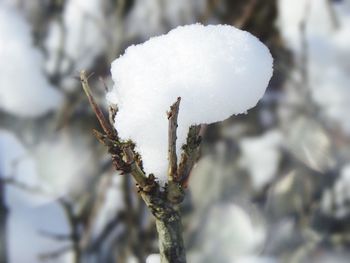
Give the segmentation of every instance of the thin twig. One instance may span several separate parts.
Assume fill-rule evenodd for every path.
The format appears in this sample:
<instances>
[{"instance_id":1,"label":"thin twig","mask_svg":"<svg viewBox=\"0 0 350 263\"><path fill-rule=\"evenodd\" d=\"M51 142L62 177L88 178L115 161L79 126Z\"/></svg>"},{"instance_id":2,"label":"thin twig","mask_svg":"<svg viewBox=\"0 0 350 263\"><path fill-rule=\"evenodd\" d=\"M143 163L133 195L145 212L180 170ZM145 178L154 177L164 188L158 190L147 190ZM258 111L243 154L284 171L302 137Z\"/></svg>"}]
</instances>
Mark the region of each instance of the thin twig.
<instances>
[{"instance_id":1,"label":"thin twig","mask_svg":"<svg viewBox=\"0 0 350 263\"><path fill-rule=\"evenodd\" d=\"M67 234L61 234L48 232L43 230L40 230L38 231L40 235L48 238L53 239L57 241L70 241L72 237L71 235Z\"/></svg>"},{"instance_id":2,"label":"thin twig","mask_svg":"<svg viewBox=\"0 0 350 263\"><path fill-rule=\"evenodd\" d=\"M88 218L85 230L82 234L82 236L80 239L79 243L80 249L84 250L85 249L87 248L92 239L93 229L94 224L98 218L98 214L101 210L105 202L108 191L112 183L112 179L113 179L111 174L108 174L108 175L102 178L101 179L98 184L97 192L97 196L95 202L94 202L92 210Z\"/></svg>"},{"instance_id":3,"label":"thin twig","mask_svg":"<svg viewBox=\"0 0 350 263\"><path fill-rule=\"evenodd\" d=\"M205 126L201 125L194 125L189 128L186 144L182 147L183 149L180 162L179 164L177 176L177 181L180 182L183 187L187 187L187 184L190 173L194 165L198 159L200 150L199 148L201 141L201 133L202 133Z\"/></svg>"},{"instance_id":4,"label":"thin twig","mask_svg":"<svg viewBox=\"0 0 350 263\"><path fill-rule=\"evenodd\" d=\"M170 111L168 113L167 111L168 121L168 159L169 163L168 172L168 181L172 181L175 179L177 170L177 159L176 146L177 134L176 136L177 128L177 121L179 109L179 107L181 99L182 98L178 97L176 102L170 107Z\"/></svg>"},{"instance_id":5,"label":"thin twig","mask_svg":"<svg viewBox=\"0 0 350 263\"><path fill-rule=\"evenodd\" d=\"M65 246L57 250L51 252L43 253L39 255L39 259L43 261L54 259L57 259L55 258L59 257L68 252L72 249L72 246L70 245L66 246Z\"/></svg>"},{"instance_id":6,"label":"thin twig","mask_svg":"<svg viewBox=\"0 0 350 263\"><path fill-rule=\"evenodd\" d=\"M110 139L115 139L115 138L112 127L110 126L109 122L107 122L100 108L95 101L92 95L91 90L88 83L88 78L84 69L80 73L80 80L85 93L88 98L90 104L100 124L103 130L107 135Z\"/></svg>"}]
</instances>

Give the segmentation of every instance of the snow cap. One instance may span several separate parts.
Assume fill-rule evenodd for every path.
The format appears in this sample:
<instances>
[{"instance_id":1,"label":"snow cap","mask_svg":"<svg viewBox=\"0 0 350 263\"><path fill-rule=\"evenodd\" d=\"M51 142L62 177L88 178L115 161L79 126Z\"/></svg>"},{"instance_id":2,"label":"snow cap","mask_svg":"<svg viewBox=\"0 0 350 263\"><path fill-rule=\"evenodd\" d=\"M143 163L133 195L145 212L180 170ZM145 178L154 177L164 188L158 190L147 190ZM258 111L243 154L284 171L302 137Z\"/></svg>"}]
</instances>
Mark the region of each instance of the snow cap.
<instances>
[{"instance_id":1,"label":"snow cap","mask_svg":"<svg viewBox=\"0 0 350 263\"><path fill-rule=\"evenodd\" d=\"M145 171L155 173L159 178L164 178L167 165L167 130L168 126L166 113L179 95L182 99L180 106L178 121L178 133L177 152L185 141L189 126L194 124L209 123L223 120L234 114L240 114L255 106L264 93L272 75L273 60L268 48L255 37L249 33L227 25L214 25L204 26L200 24L194 24L175 28L165 35L152 38L142 44L129 46L123 55L113 61L111 71L115 86L106 96L109 103L118 105L119 111L115 120L115 125L122 139L132 139L137 145L137 149L142 155Z\"/></svg>"}]
</instances>

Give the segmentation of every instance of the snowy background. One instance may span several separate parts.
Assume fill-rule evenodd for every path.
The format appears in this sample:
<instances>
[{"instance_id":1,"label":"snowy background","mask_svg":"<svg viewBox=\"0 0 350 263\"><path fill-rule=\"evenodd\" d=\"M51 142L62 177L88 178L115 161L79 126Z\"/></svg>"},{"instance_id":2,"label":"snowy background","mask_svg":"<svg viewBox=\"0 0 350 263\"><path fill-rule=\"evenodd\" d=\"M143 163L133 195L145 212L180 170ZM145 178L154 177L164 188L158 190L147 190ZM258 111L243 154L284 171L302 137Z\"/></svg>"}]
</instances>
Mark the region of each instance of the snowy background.
<instances>
[{"instance_id":1,"label":"snowy background","mask_svg":"<svg viewBox=\"0 0 350 263\"><path fill-rule=\"evenodd\" d=\"M202 157L191 175L187 197L183 206L184 237L188 253L188 262L248 263L313 262L348 262L350 249L350 0L345 0L172 0L0 0L0 262L23 263L50 262L64 263L97 262L159 262L157 240L154 222L143 203L138 198L131 178L115 174L105 150L92 135L91 130L98 125L76 78L82 68L95 74L89 79L99 103L105 108L107 103L101 77L109 88L113 87L109 66L129 45L142 43L153 36L161 35L178 26L199 22L203 24L230 24L250 32L268 46L274 59L274 73L266 93L256 107L243 114L209 126L203 139ZM198 60L198 70L209 80L208 67ZM209 116L216 115L215 111L202 113ZM222 52L219 48L211 52Z\"/></svg>"}]
</instances>

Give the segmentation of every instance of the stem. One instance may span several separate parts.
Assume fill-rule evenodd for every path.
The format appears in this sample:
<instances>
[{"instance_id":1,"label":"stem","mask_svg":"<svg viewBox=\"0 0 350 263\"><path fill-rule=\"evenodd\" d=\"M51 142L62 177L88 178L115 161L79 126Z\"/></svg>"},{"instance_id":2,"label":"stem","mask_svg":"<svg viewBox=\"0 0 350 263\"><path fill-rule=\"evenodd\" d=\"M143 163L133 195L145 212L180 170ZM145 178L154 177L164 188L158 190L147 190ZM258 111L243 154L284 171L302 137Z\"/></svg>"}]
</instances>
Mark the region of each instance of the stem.
<instances>
[{"instance_id":1,"label":"stem","mask_svg":"<svg viewBox=\"0 0 350 263\"><path fill-rule=\"evenodd\" d=\"M182 236L182 228L181 217L178 211L174 211L172 214L164 218L156 219L156 224L157 230L159 237L159 246L161 259L161 263L186 263L186 259L185 250L184 244Z\"/></svg>"},{"instance_id":2,"label":"stem","mask_svg":"<svg viewBox=\"0 0 350 263\"><path fill-rule=\"evenodd\" d=\"M116 169L120 171L124 174L128 174L132 176L137 186L140 195L147 206L156 219L156 225L159 238L159 247L161 258L161 263L186 263L186 256L182 234L182 229L181 216L178 207L183 200L185 194L183 188L185 186L192 168L199 156L199 149L201 134L201 125L197 125L190 127L186 144L183 147L183 153L178 167L177 163L176 148L176 139L177 119L179 110L180 98L171 106L168 114L168 159L169 163L168 176L168 182L164 188L161 188L153 174L146 175L142 168L142 162L138 155L131 146L120 141L117 132L106 120L102 111L96 103L92 95L88 82L88 78L85 71L81 71L80 77L82 85L96 116L100 123L105 134L95 131L95 135L108 149ZM109 111L109 121L113 122L117 110Z\"/></svg>"}]
</instances>

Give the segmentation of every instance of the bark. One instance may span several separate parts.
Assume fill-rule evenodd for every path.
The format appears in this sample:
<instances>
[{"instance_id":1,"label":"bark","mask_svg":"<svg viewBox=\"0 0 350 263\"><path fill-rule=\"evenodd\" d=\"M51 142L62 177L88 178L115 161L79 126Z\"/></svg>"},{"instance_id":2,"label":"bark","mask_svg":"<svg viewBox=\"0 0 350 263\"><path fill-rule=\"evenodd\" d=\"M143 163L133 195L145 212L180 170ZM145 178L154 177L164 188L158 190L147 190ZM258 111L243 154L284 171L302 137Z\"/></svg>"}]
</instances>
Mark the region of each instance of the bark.
<instances>
[{"instance_id":1,"label":"bark","mask_svg":"<svg viewBox=\"0 0 350 263\"><path fill-rule=\"evenodd\" d=\"M174 211L172 215L168 215L164 218L160 219L156 219L156 224L157 230L159 237L159 247L161 258L162 263L186 263L186 256L184 244L182 236L182 228L181 217L178 211Z\"/></svg>"}]
</instances>

